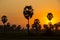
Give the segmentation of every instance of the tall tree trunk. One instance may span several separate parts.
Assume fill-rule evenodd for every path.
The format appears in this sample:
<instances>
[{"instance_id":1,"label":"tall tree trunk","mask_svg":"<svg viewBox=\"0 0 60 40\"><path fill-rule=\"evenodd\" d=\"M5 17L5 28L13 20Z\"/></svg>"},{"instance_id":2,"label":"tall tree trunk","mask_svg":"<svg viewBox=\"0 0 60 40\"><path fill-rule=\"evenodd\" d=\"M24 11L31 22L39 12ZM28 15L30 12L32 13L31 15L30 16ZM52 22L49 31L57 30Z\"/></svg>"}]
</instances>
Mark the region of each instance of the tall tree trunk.
<instances>
[{"instance_id":1,"label":"tall tree trunk","mask_svg":"<svg viewBox=\"0 0 60 40\"><path fill-rule=\"evenodd\" d=\"M3 31L4 33L5 31L5 24L4 22Z\"/></svg>"},{"instance_id":2,"label":"tall tree trunk","mask_svg":"<svg viewBox=\"0 0 60 40\"><path fill-rule=\"evenodd\" d=\"M28 33L29 31L29 26L30 28L29 22L29 18L28 21Z\"/></svg>"}]
</instances>

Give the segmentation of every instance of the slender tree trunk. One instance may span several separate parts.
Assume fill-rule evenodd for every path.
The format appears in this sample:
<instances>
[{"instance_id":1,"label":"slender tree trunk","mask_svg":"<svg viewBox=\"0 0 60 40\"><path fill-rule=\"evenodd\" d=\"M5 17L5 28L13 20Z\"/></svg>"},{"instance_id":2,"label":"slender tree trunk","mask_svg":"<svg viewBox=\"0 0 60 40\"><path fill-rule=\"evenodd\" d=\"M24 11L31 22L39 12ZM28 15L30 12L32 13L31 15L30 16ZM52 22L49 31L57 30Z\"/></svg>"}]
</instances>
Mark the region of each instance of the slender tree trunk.
<instances>
[{"instance_id":1,"label":"slender tree trunk","mask_svg":"<svg viewBox=\"0 0 60 40\"><path fill-rule=\"evenodd\" d=\"M29 31L29 26L30 28L29 22L29 18L28 21L28 33Z\"/></svg>"},{"instance_id":2,"label":"slender tree trunk","mask_svg":"<svg viewBox=\"0 0 60 40\"><path fill-rule=\"evenodd\" d=\"M5 33L5 24L4 22L3 30Z\"/></svg>"}]
</instances>

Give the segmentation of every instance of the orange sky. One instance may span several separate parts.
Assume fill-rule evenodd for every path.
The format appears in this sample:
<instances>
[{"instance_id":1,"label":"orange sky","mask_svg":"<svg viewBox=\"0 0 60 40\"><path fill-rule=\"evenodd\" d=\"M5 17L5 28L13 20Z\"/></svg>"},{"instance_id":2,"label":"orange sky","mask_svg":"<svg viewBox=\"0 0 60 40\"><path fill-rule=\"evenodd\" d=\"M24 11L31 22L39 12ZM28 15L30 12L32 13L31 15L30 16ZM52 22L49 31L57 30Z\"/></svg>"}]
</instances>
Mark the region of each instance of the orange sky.
<instances>
[{"instance_id":1,"label":"orange sky","mask_svg":"<svg viewBox=\"0 0 60 40\"><path fill-rule=\"evenodd\" d=\"M53 25L55 23L60 22L60 10L59 6L60 6L59 0L0 0L0 19L2 15L6 15L8 18L8 22L10 22L12 24L18 24L16 25L20 24L21 26L25 26L27 24L27 20L25 18L23 14L23 10L26 5L32 5L32 6L34 10L34 14L32 18L30 20L30 25L33 24L34 20L35 18L36 20L36 18L40 20L41 24L41 25L49 23L48 22L48 21L47 17L46 17L49 12L51 12L54 16L54 18L52 20ZM1 19L0 20L0 24L2 24Z\"/></svg>"}]
</instances>

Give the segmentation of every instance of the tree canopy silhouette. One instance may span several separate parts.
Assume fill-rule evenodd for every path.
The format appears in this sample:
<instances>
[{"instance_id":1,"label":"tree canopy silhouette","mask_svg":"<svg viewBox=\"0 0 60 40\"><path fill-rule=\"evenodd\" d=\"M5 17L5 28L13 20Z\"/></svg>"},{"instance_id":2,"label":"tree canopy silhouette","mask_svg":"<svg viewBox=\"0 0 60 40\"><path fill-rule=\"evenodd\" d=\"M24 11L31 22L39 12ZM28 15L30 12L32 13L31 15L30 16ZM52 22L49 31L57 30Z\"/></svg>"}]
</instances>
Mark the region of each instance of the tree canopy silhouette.
<instances>
[{"instance_id":1,"label":"tree canopy silhouette","mask_svg":"<svg viewBox=\"0 0 60 40\"><path fill-rule=\"evenodd\" d=\"M50 20L53 18L53 14L52 13L48 13L47 17L49 21Z\"/></svg>"},{"instance_id":2,"label":"tree canopy silhouette","mask_svg":"<svg viewBox=\"0 0 60 40\"><path fill-rule=\"evenodd\" d=\"M7 20L7 16L3 15L1 18L1 20L3 23L4 25L6 23L8 19Z\"/></svg>"},{"instance_id":3,"label":"tree canopy silhouette","mask_svg":"<svg viewBox=\"0 0 60 40\"><path fill-rule=\"evenodd\" d=\"M28 19L32 17L33 13L33 11L32 6L26 6L24 9L23 13L26 19Z\"/></svg>"},{"instance_id":4,"label":"tree canopy silhouette","mask_svg":"<svg viewBox=\"0 0 60 40\"><path fill-rule=\"evenodd\" d=\"M35 30L38 31L41 29L41 24L40 26L39 22L40 24L39 19L35 19L34 24L32 26L33 29L37 29Z\"/></svg>"}]
</instances>

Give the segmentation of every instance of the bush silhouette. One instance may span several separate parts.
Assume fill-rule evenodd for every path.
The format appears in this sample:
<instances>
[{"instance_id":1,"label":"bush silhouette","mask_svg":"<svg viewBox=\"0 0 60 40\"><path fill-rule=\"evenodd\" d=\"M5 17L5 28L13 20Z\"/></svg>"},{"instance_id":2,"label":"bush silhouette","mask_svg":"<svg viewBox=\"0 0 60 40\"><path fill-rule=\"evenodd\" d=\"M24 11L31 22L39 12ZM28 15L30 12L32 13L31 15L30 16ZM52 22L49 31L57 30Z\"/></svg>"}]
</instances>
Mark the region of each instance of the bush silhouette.
<instances>
[{"instance_id":1,"label":"bush silhouette","mask_svg":"<svg viewBox=\"0 0 60 40\"><path fill-rule=\"evenodd\" d=\"M32 25L32 29L36 29L34 30L39 31L41 29L41 25L38 23L40 23L38 19L35 19L34 23Z\"/></svg>"}]
</instances>

